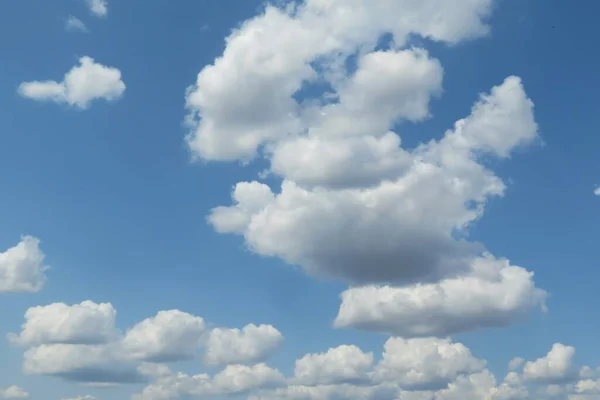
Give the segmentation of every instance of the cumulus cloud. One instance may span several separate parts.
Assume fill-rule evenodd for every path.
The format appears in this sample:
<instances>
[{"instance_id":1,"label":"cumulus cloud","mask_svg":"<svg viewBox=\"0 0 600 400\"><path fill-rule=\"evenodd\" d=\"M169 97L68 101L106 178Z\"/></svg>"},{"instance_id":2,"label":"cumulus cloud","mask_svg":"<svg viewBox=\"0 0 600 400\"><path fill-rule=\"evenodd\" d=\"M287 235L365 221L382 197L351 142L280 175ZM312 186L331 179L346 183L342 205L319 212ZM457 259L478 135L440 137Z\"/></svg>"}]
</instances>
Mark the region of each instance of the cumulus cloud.
<instances>
[{"instance_id":1,"label":"cumulus cloud","mask_svg":"<svg viewBox=\"0 0 600 400\"><path fill-rule=\"evenodd\" d=\"M25 347L23 369L26 374L49 375L83 383L102 386L114 384L143 382L147 376L160 375L161 368L149 368L157 363L166 363L187 360L199 356L205 349L215 363L234 364L245 362L253 364L273 353L283 339L281 333L270 325L249 325L241 330L218 328L210 332L203 318L177 310L160 311L155 316L141 321L123 333L116 328L116 311L110 303L95 303L91 301L85 301L79 304L71 305L59 303L29 308L25 314L25 321L19 334L9 334L9 338L13 344Z\"/></svg>"},{"instance_id":2,"label":"cumulus cloud","mask_svg":"<svg viewBox=\"0 0 600 400\"><path fill-rule=\"evenodd\" d=\"M344 345L336 348L330 349L325 353L317 354L307 354L295 362L294 383L301 385L326 385L346 383L359 383L368 380L368 371L372 366L374 357L372 353L365 353L358 347L351 345Z\"/></svg>"},{"instance_id":3,"label":"cumulus cloud","mask_svg":"<svg viewBox=\"0 0 600 400\"><path fill-rule=\"evenodd\" d=\"M210 365L242 364L253 363L262 361L278 349L283 341L283 336L277 329L270 325L258 325L250 324L240 329L215 328L210 333L206 345L205 362Z\"/></svg>"},{"instance_id":4,"label":"cumulus cloud","mask_svg":"<svg viewBox=\"0 0 600 400\"><path fill-rule=\"evenodd\" d=\"M243 394L257 389L278 386L284 382L284 377L279 371L261 363L252 366L238 365L230 365L212 377L206 374L201 374L192 376L182 373L175 374L163 369L160 374L154 376L156 381L147 387L140 393L133 396L132 400L161 400L191 397L205 397L235 395Z\"/></svg>"},{"instance_id":5,"label":"cumulus cloud","mask_svg":"<svg viewBox=\"0 0 600 400\"><path fill-rule=\"evenodd\" d=\"M79 65L74 66L70 71L65 74L63 81L59 82L50 80L46 81L35 81L25 82L20 85L18 91L21 96L39 101L52 101L58 103L64 103L85 110L94 100L103 99L110 101L119 99L127 88L121 78L121 71L116 68L107 66L97 63L91 57L85 56L79 59Z\"/></svg>"},{"instance_id":6,"label":"cumulus cloud","mask_svg":"<svg viewBox=\"0 0 600 400\"><path fill-rule=\"evenodd\" d=\"M105 343L113 339L118 334L115 328L116 311L110 303L103 303L99 304L89 301L85 301L80 304L70 306L63 303L54 303L49 305L29 308L25 314L25 322L19 335L9 335L10 340L14 343L23 346L34 346L42 344L96 344Z\"/></svg>"},{"instance_id":7,"label":"cumulus cloud","mask_svg":"<svg viewBox=\"0 0 600 400\"><path fill-rule=\"evenodd\" d=\"M510 265L508 260L498 260L489 256L474 260L471 275L449 279L433 284L418 284L406 287L370 286L348 289L342 295L342 303L335 321L336 327L352 327L407 337L430 336L444 336L477 329L507 325L525 316L535 306L544 306L546 294L543 290L536 288L532 278L533 274L520 267Z\"/></svg>"},{"instance_id":8,"label":"cumulus cloud","mask_svg":"<svg viewBox=\"0 0 600 400\"><path fill-rule=\"evenodd\" d=\"M147 361L177 361L193 357L200 345L207 326L202 318L176 310L160 311L155 317L147 319L137 324L127 332L123 340L122 345L127 353L134 358Z\"/></svg>"},{"instance_id":9,"label":"cumulus cloud","mask_svg":"<svg viewBox=\"0 0 600 400\"><path fill-rule=\"evenodd\" d=\"M487 363L472 356L470 350L461 343L453 343L448 339L413 339L391 338L385 343L383 358L374 369L373 379L380 382L394 382L404 389L410 389L433 390L445 388L461 374L470 374L482 371Z\"/></svg>"},{"instance_id":10,"label":"cumulus cloud","mask_svg":"<svg viewBox=\"0 0 600 400\"><path fill-rule=\"evenodd\" d=\"M77 31L81 32L88 33L89 31L85 24L81 20L76 17L71 15L72 16L69 16L65 24L65 29L68 31Z\"/></svg>"},{"instance_id":11,"label":"cumulus cloud","mask_svg":"<svg viewBox=\"0 0 600 400\"><path fill-rule=\"evenodd\" d=\"M106 17L108 12L108 4L107 0L85 0L87 6L88 6L90 13L98 17Z\"/></svg>"},{"instance_id":12,"label":"cumulus cloud","mask_svg":"<svg viewBox=\"0 0 600 400\"><path fill-rule=\"evenodd\" d=\"M575 348L571 346L566 346L560 343L555 343L547 355L536 360L527 362L524 366L523 371L523 375L526 380L554 383L558 383L575 380L578 376L578 372L573 363L573 358L575 354Z\"/></svg>"},{"instance_id":13,"label":"cumulus cloud","mask_svg":"<svg viewBox=\"0 0 600 400\"><path fill-rule=\"evenodd\" d=\"M23 236L17 245L0 253L0 293L31 292L37 292L41 290L46 281L45 272L49 267L43 264L45 255L40 248L40 240L31 236Z\"/></svg>"},{"instance_id":14,"label":"cumulus cloud","mask_svg":"<svg viewBox=\"0 0 600 400\"><path fill-rule=\"evenodd\" d=\"M26 392L21 388L15 385L12 385L5 389L0 389L0 398L9 399L24 399L29 397L29 394Z\"/></svg>"}]
</instances>

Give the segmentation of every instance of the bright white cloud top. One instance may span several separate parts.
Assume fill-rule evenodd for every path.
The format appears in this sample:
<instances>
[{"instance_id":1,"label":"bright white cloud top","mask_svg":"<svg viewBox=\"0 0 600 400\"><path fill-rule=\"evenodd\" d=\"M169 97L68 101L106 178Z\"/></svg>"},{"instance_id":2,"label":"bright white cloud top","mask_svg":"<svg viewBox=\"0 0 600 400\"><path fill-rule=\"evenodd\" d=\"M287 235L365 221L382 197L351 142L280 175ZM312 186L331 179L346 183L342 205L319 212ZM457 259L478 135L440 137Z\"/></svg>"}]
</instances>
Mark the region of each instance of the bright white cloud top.
<instances>
[{"instance_id":1,"label":"bright white cloud top","mask_svg":"<svg viewBox=\"0 0 600 400\"><path fill-rule=\"evenodd\" d=\"M96 63L91 57L85 56L79 59L79 65L74 66L70 71L65 74L63 81L37 81L25 82L20 85L18 91L21 96L39 101L51 101L57 103L64 103L84 110L95 100L101 99L112 101L119 99L125 91L126 86L121 77L121 73L119 69Z\"/></svg>"},{"instance_id":2,"label":"bright white cloud top","mask_svg":"<svg viewBox=\"0 0 600 400\"><path fill-rule=\"evenodd\" d=\"M108 1L106 0L84 0L91 14L101 18L106 17L108 13Z\"/></svg>"},{"instance_id":3,"label":"bright white cloud top","mask_svg":"<svg viewBox=\"0 0 600 400\"><path fill-rule=\"evenodd\" d=\"M41 290L46 281L46 277L45 273L49 267L44 264L45 255L40 248L40 240L31 236L24 236L17 245L0 253L0 293L15 292L37 292Z\"/></svg>"}]
</instances>

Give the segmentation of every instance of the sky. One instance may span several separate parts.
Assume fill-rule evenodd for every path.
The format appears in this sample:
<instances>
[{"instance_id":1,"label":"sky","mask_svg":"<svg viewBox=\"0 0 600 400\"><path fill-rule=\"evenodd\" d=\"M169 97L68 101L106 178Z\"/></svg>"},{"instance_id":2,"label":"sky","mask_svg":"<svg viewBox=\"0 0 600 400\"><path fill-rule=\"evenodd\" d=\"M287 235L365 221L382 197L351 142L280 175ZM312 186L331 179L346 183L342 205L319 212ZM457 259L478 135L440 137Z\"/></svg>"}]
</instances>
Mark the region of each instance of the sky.
<instances>
[{"instance_id":1,"label":"sky","mask_svg":"<svg viewBox=\"0 0 600 400\"><path fill-rule=\"evenodd\" d=\"M0 398L91 400L243 399L256 400L600 400L600 323L593 310L599 302L596 239L600 233L597 94L600 88L596 19L600 4L551 0L388 0L206 1L27 0L0 2L0 205Z\"/></svg>"}]
</instances>

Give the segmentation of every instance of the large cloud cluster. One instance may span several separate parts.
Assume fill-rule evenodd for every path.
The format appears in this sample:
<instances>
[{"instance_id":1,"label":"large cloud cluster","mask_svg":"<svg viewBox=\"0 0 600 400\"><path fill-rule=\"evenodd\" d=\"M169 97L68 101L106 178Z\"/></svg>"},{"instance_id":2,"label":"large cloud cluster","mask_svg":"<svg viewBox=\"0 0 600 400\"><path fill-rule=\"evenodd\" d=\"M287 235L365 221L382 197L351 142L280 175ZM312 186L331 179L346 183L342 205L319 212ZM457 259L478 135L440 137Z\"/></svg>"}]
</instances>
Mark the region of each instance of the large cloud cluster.
<instances>
[{"instance_id":1,"label":"large cloud cluster","mask_svg":"<svg viewBox=\"0 0 600 400\"><path fill-rule=\"evenodd\" d=\"M219 328L209 329L203 318L177 310L160 311L153 317L143 320L123 333L116 328L116 311L110 303L97 304L91 301L85 301L80 304L70 305L59 303L30 308L25 315L25 321L19 334L9 334L9 339L16 345L26 348L23 368L25 373L57 376L69 380L95 384L124 383L145 381L145 376L138 370L143 363L166 363L201 357L202 351L206 354L211 365L238 365L253 364L268 357L281 345L283 338L280 332L270 325L248 325L241 330Z\"/></svg>"},{"instance_id":2,"label":"large cloud cluster","mask_svg":"<svg viewBox=\"0 0 600 400\"><path fill-rule=\"evenodd\" d=\"M335 325L383 332L408 337L443 336L469 330L506 325L525 317L532 308L543 307L546 293L535 285L532 272L488 253L483 244L468 240L468 228L483 215L488 198L504 195L505 183L484 164L484 157L509 158L513 151L538 139L533 102L527 97L520 77L510 76L477 99L468 116L458 120L439 140L431 140L411 149L402 147L402 122L416 123L430 117L430 100L442 94L443 66L424 49L408 46L411 34L450 45L487 34L486 20L495 4L490 0L447 2L439 0L411 1L381 1L376 8L365 0L341 1L308 0L282 8L267 6L265 12L245 22L228 37L223 55L204 68L186 94L191 130L186 140L195 159L248 162L262 156L270 165L264 173L282 178L279 190L258 181L236 183L232 196L233 205L213 208L207 219L217 232L243 235L247 246L258 255L274 257L301 268L309 275L341 280L348 283Z\"/></svg>"},{"instance_id":3,"label":"large cloud cluster","mask_svg":"<svg viewBox=\"0 0 600 400\"><path fill-rule=\"evenodd\" d=\"M600 393L600 385L595 372L584 366L574 373L575 364L572 358L574 349L559 343L555 344L547 355L533 362L527 362L521 371L510 370L503 379L498 379L487 369L485 361L474 357L464 344L453 342L449 339L423 338L412 339L390 338L385 344L381 359L376 363L372 353L366 353L354 345L343 345L318 354L307 354L296 360L293 376L285 377L278 371L262 364L251 366L229 366L212 377L207 374L190 375L183 373L174 373L166 367L155 364L144 364L140 369L144 374L152 378L153 382L132 398L136 400L161 400L183 398L223 398L244 394L251 400L492 400L548 400L552 399L573 400L595 399ZM549 379L531 379L531 365L546 365L541 368ZM573 349L565 352L559 349Z\"/></svg>"}]
</instances>

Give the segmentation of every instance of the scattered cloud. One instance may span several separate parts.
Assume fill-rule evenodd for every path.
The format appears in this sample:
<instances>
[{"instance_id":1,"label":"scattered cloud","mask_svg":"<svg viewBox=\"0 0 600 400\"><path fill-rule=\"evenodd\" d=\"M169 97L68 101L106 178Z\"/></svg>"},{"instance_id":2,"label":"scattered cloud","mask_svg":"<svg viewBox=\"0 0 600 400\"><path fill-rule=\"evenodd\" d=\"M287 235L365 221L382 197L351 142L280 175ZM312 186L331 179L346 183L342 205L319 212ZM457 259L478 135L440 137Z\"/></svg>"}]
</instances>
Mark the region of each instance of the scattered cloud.
<instances>
[{"instance_id":1,"label":"scattered cloud","mask_svg":"<svg viewBox=\"0 0 600 400\"><path fill-rule=\"evenodd\" d=\"M22 399L29 398L29 394L19 387L14 385L11 386L5 389L0 389L0 398L9 399Z\"/></svg>"},{"instance_id":2,"label":"scattered cloud","mask_svg":"<svg viewBox=\"0 0 600 400\"><path fill-rule=\"evenodd\" d=\"M71 15L72 16L69 16L65 24L65 29L72 32L76 31L81 32L88 33L89 31L85 24L79 19L78 18Z\"/></svg>"},{"instance_id":3,"label":"scattered cloud","mask_svg":"<svg viewBox=\"0 0 600 400\"><path fill-rule=\"evenodd\" d=\"M40 240L31 236L23 236L17 245L3 252L0 252L0 293L31 292L39 292L43 287L46 281L46 277L45 273L49 267L44 264L45 255L40 248Z\"/></svg>"},{"instance_id":4,"label":"scattered cloud","mask_svg":"<svg viewBox=\"0 0 600 400\"><path fill-rule=\"evenodd\" d=\"M600 196L600 186L597 186L594 190L594 194L597 196Z\"/></svg>"},{"instance_id":5,"label":"scattered cloud","mask_svg":"<svg viewBox=\"0 0 600 400\"><path fill-rule=\"evenodd\" d=\"M98 17L106 17L108 12L108 4L107 0L85 0L91 14L92 14Z\"/></svg>"},{"instance_id":6,"label":"scattered cloud","mask_svg":"<svg viewBox=\"0 0 600 400\"><path fill-rule=\"evenodd\" d=\"M210 365L244 364L262 361L275 352L283 342L283 336L277 329L270 325L263 325L257 326L252 323L240 329L215 328L210 333L206 345L205 362Z\"/></svg>"},{"instance_id":7,"label":"scattered cloud","mask_svg":"<svg viewBox=\"0 0 600 400\"><path fill-rule=\"evenodd\" d=\"M116 68L103 65L95 62L92 58L85 56L79 59L79 65L74 66L70 71L65 74L63 81L35 81L25 82L20 85L18 91L21 96L39 101L52 101L58 103L64 103L85 110L94 100L103 99L110 101L119 99L123 94L126 88L125 84L121 79L121 71Z\"/></svg>"},{"instance_id":8,"label":"scattered cloud","mask_svg":"<svg viewBox=\"0 0 600 400\"><path fill-rule=\"evenodd\" d=\"M145 319L123 333L116 328L116 311L110 303L96 303L84 300L81 304L69 305L58 303L30 308L25 315L25 321L19 334L8 334L12 343L25 348L23 370L28 374L57 376L72 381L95 385L100 385L143 382L148 374L140 373L140 366L145 363L168 363L202 357L202 351L216 364L256 363L259 359L265 359L274 352L283 339L282 334L270 325L249 325L241 330L220 328L209 329L203 318L177 310L160 311L154 317Z\"/></svg>"},{"instance_id":9,"label":"scattered cloud","mask_svg":"<svg viewBox=\"0 0 600 400\"><path fill-rule=\"evenodd\" d=\"M536 360L525 363L523 370L525 380L538 381L553 383L562 383L566 381L572 381L577 379L579 374L573 363L573 358L575 354L575 348L570 346L566 346L560 343L555 343L547 355Z\"/></svg>"}]
</instances>

